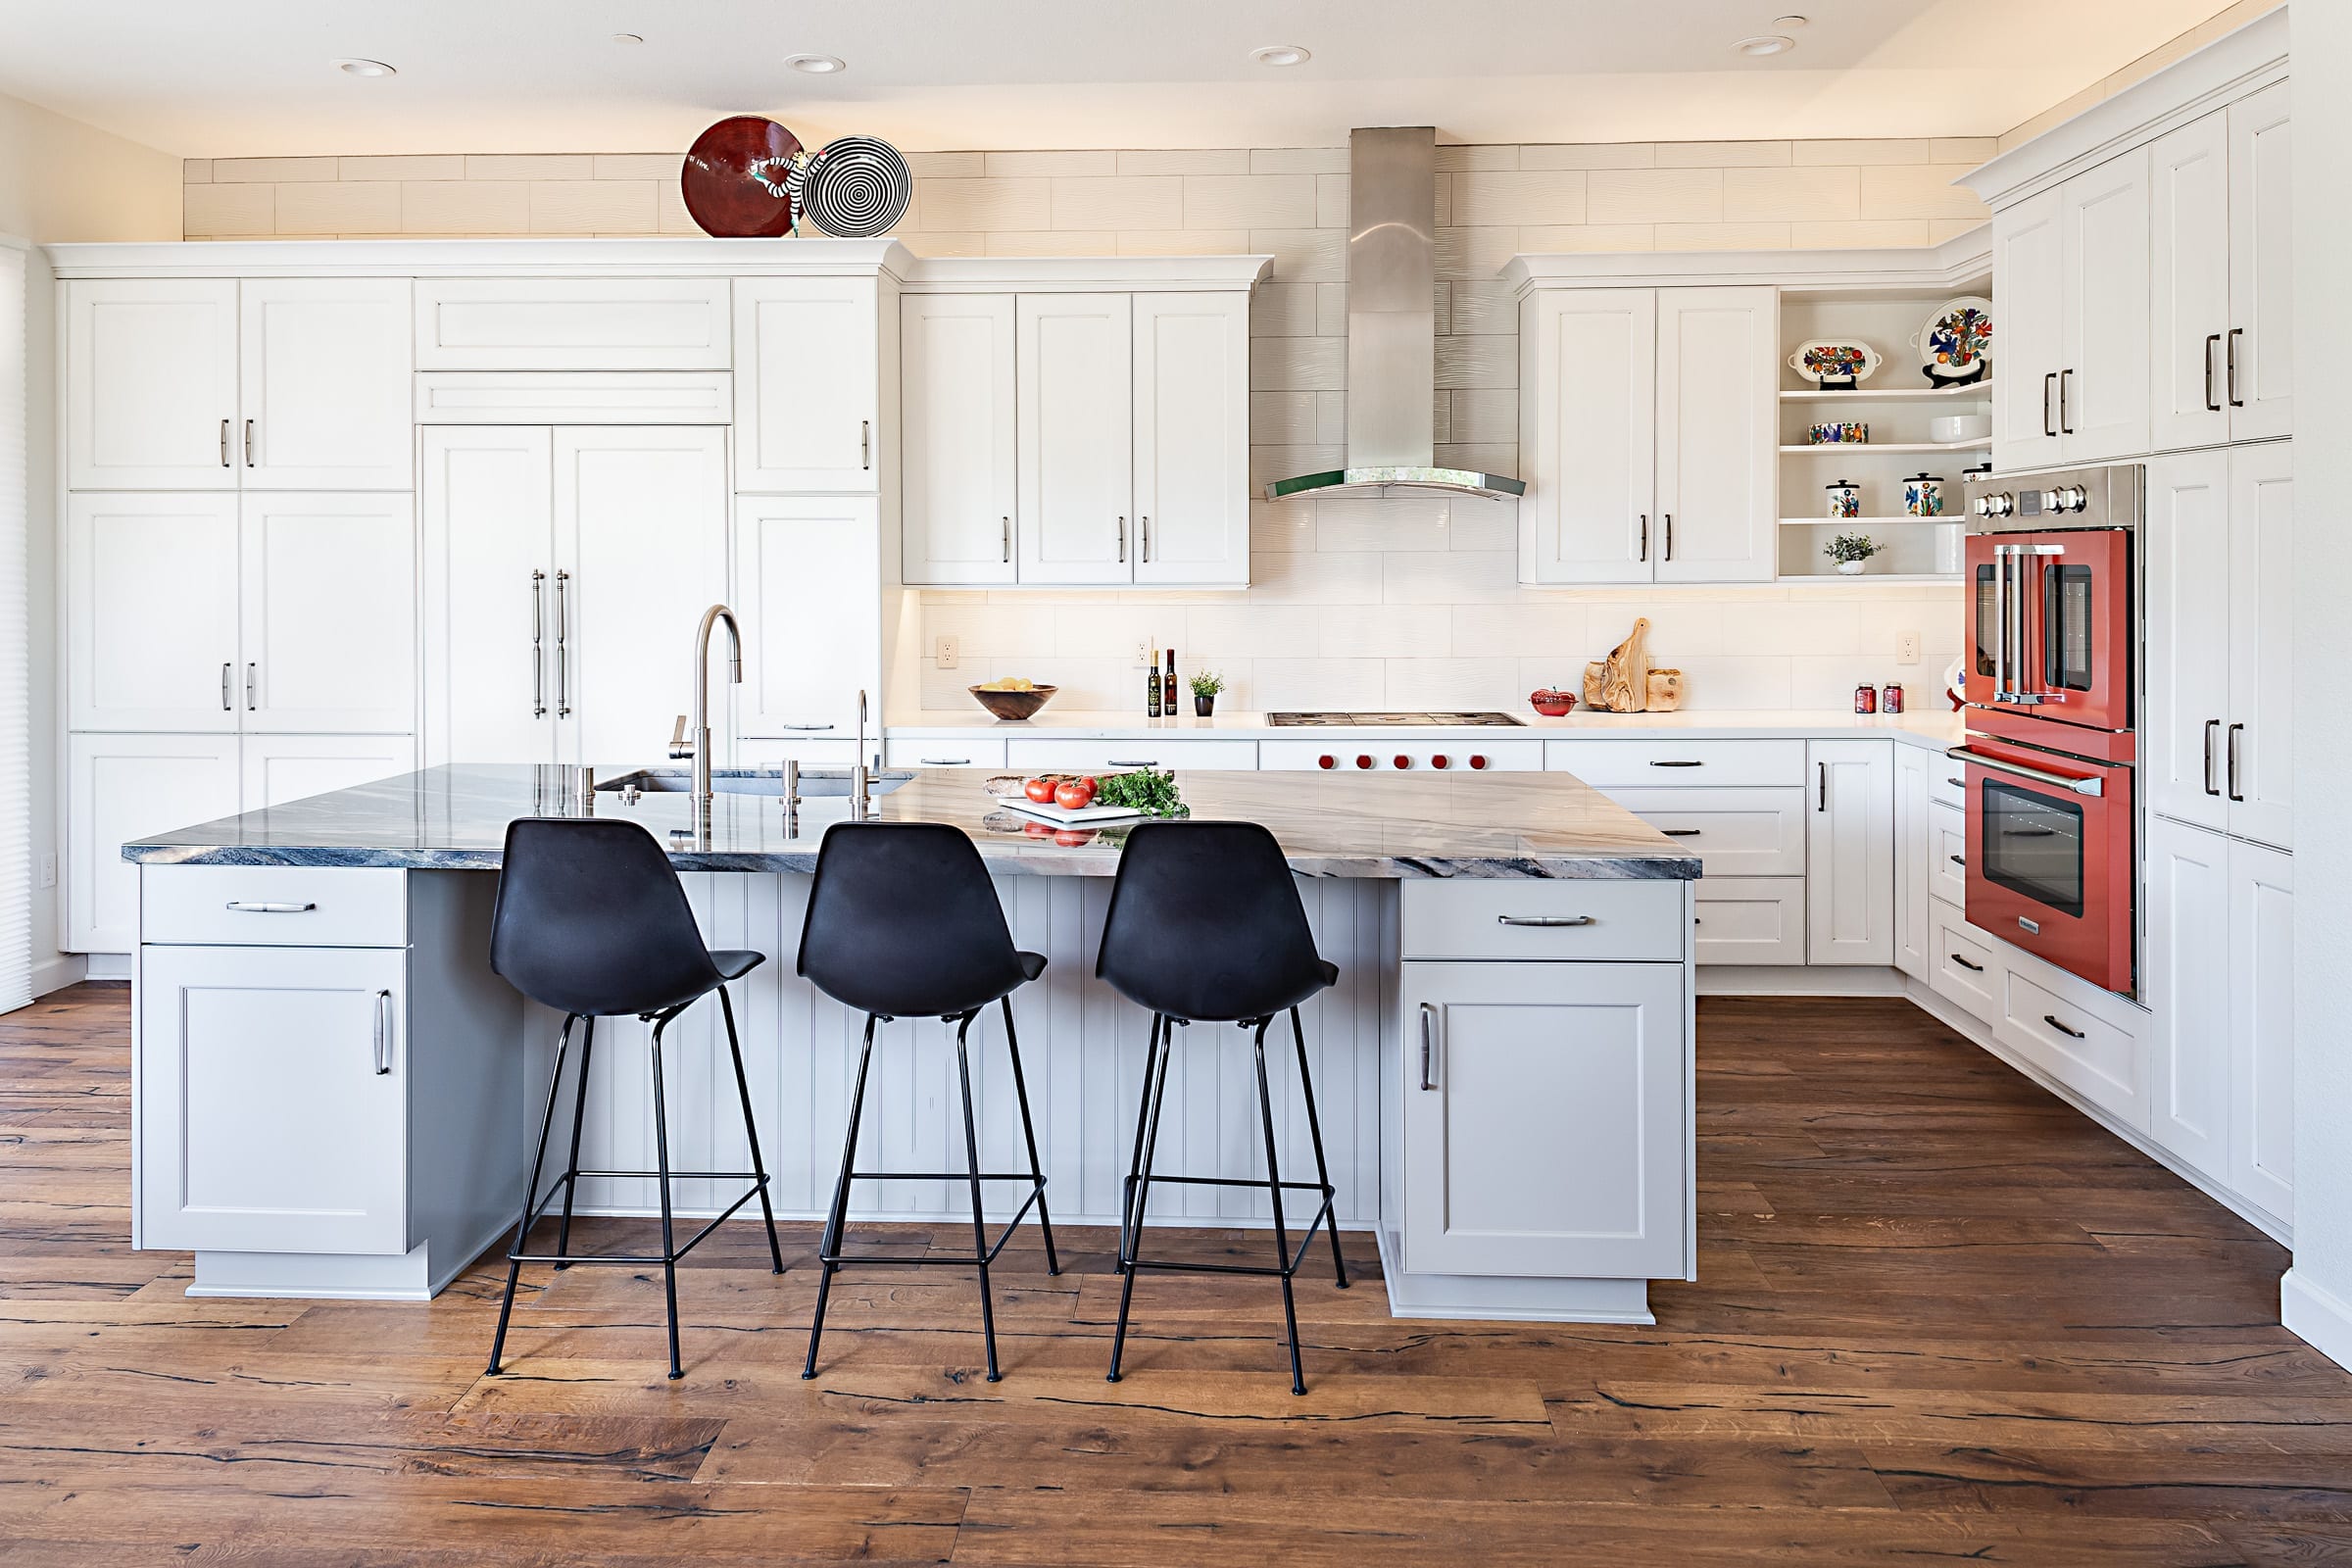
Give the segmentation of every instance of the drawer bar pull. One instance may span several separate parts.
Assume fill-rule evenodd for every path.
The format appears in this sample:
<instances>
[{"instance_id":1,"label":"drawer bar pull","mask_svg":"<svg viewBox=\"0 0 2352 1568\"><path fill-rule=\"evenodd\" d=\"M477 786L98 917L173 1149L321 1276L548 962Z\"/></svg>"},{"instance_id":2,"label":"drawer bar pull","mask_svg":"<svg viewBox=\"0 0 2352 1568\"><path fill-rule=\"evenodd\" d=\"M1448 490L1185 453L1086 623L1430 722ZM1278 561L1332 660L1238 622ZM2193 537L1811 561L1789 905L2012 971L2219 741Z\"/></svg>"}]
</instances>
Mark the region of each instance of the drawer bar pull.
<instances>
[{"instance_id":1,"label":"drawer bar pull","mask_svg":"<svg viewBox=\"0 0 2352 1568\"><path fill-rule=\"evenodd\" d=\"M2045 1013L2042 1020L2069 1037L2080 1040L2086 1038L2084 1032L2072 1028L2058 1019L2053 1014Z\"/></svg>"},{"instance_id":2,"label":"drawer bar pull","mask_svg":"<svg viewBox=\"0 0 2352 1568\"><path fill-rule=\"evenodd\" d=\"M1697 828L1669 828L1660 830L1665 836L1680 836L1684 837L1700 836L1702 830Z\"/></svg>"},{"instance_id":3,"label":"drawer bar pull","mask_svg":"<svg viewBox=\"0 0 2352 1568\"><path fill-rule=\"evenodd\" d=\"M822 732L834 730L837 726L832 723L783 723L779 727L785 730L797 732Z\"/></svg>"},{"instance_id":4,"label":"drawer bar pull","mask_svg":"<svg viewBox=\"0 0 2352 1568\"><path fill-rule=\"evenodd\" d=\"M1954 864L1965 868L1967 862L1965 857L1954 853L1946 858Z\"/></svg>"},{"instance_id":5,"label":"drawer bar pull","mask_svg":"<svg viewBox=\"0 0 2352 1568\"><path fill-rule=\"evenodd\" d=\"M227 910L239 912L276 913L298 913L315 911L317 907L316 902L297 903L283 902L230 901L223 906Z\"/></svg>"},{"instance_id":6,"label":"drawer bar pull","mask_svg":"<svg viewBox=\"0 0 2352 1568\"><path fill-rule=\"evenodd\" d=\"M1965 790L1967 785L1964 777L1947 777L1946 782L1952 787Z\"/></svg>"},{"instance_id":7,"label":"drawer bar pull","mask_svg":"<svg viewBox=\"0 0 2352 1568\"><path fill-rule=\"evenodd\" d=\"M1647 764L1653 767L1663 767L1680 768L1704 766L1703 760L1653 760Z\"/></svg>"},{"instance_id":8,"label":"drawer bar pull","mask_svg":"<svg viewBox=\"0 0 2352 1568\"><path fill-rule=\"evenodd\" d=\"M1106 759L1106 765L1113 767L1152 767L1156 766L1156 760L1142 760Z\"/></svg>"},{"instance_id":9,"label":"drawer bar pull","mask_svg":"<svg viewBox=\"0 0 2352 1568\"><path fill-rule=\"evenodd\" d=\"M1968 960L1958 953L1948 955L1952 961L1973 972L1981 973L1984 971L1984 965Z\"/></svg>"},{"instance_id":10,"label":"drawer bar pull","mask_svg":"<svg viewBox=\"0 0 2352 1568\"><path fill-rule=\"evenodd\" d=\"M392 996L390 990L380 990L375 994L374 1024L372 1043L374 1075L387 1076L391 1070L389 1055L390 1048Z\"/></svg>"},{"instance_id":11,"label":"drawer bar pull","mask_svg":"<svg viewBox=\"0 0 2352 1568\"><path fill-rule=\"evenodd\" d=\"M925 766L956 766L970 765L971 759L966 758L951 759L923 758L918 760Z\"/></svg>"},{"instance_id":12,"label":"drawer bar pull","mask_svg":"<svg viewBox=\"0 0 2352 1568\"><path fill-rule=\"evenodd\" d=\"M1496 916L1498 925L1517 927L1563 928L1585 927L1597 923L1595 917L1589 915L1561 916L1528 916L1501 914Z\"/></svg>"}]
</instances>

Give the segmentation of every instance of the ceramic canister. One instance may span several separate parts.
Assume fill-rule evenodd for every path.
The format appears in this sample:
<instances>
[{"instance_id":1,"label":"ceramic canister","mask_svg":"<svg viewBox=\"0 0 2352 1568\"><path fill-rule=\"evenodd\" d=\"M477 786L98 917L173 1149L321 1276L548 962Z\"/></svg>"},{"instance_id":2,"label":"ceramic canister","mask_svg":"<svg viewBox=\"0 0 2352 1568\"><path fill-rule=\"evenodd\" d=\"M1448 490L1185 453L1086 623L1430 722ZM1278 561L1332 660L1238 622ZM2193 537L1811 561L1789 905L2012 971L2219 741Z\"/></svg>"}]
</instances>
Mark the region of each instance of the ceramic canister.
<instances>
[{"instance_id":1,"label":"ceramic canister","mask_svg":"<svg viewBox=\"0 0 2352 1568\"><path fill-rule=\"evenodd\" d=\"M1808 437L1811 445L1839 444L1864 444L1870 440L1870 425L1865 421L1846 420L1818 422L1808 425Z\"/></svg>"},{"instance_id":2,"label":"ceramic canister","mask_svg":"<svg viewBox=\"0 0 2352 1568\"><path fill-rule=\"evenodd\" d=\"M1940 476L1934 476L1923 472L1909 477L1904 481L1904 510L1906 514L1919 517L1932 517L1941 515L1943 512L1942 480Z\"/></svg>"},{"instance_id":3,"label":"ceramic canister","mask_svg":"<svg viewBox=\"0 0 2352 1568\"><path fill-rule=\"evenodd\" d=\"M1860 514L1860 489L1850 480L1838 479L1826 486L1827 515L1830 520L1840 521L1855 519Z\"/></svg>"}]
</instances>

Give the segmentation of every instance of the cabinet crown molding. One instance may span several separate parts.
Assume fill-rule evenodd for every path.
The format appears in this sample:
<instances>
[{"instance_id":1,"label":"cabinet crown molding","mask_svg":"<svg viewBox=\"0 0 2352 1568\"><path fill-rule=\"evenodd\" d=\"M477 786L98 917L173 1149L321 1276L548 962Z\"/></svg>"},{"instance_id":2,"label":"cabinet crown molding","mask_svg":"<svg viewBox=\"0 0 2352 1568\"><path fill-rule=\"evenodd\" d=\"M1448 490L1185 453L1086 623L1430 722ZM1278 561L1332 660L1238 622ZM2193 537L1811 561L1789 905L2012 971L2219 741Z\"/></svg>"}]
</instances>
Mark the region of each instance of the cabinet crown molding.
<instances>
[{"instance_id":1,"label":"cabinet crown molding","mask_svg":"<svg viewBox=\"0 0 2352 1568\"><path fill-rule=\"evenodd\" d=\"M2146 77L1993 158L1960 181L1996 210L2011 205L2136 145L2147 142L2213 109L2288 75L2288 7L2283 5L2167 65Z\"/></svg>"},{"instance_id":2,"label":"cabinet crown molding","mask_svg":"<svg viewBox=\"0 0 2352 1568\"><path fill-rule=\"evenodd\" d=\"M58 277L606 276L681 275L756 276L904 275L918 260L895 239L658 237L638 239L581 238L512 239L178 241L174 242L57 244L45 247Z\"/></svg>"},{"instance_id":3,"label":"cabinet crown molding","mask_svg":"<svg viewBox=\"0 0 2352 1568\"><path fill-rule=\"evenodd\" d=\"M1921 247L1642 253L1530 253L1513 256L1495 274L1519 300L1536 291L1550 288L1700 286L1757 283L1785 288L1955 287L1982 279L1991 269L1990 225L1980 224L1937 245Z\"/></svg>"}]
</instances>

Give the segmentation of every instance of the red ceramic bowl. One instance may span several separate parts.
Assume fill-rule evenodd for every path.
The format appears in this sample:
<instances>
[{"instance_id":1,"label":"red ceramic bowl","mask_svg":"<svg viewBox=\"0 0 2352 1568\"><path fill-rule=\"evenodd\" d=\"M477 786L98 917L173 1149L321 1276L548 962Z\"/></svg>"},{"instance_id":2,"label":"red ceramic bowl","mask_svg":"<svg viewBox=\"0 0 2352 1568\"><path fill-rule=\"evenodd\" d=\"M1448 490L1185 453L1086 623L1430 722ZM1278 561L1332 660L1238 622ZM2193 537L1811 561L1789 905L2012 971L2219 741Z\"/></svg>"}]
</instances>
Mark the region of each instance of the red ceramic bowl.
<instances>
[{"instance_id":1,"label":"red ceramic bowl","mask_svg":"<svg viewBox=\"0 0 2352 1568\"><path fill-rule=\"evenodd\" d=\"M1566 716L1575 707L1577 699L1571 694L1555 692L1531 694L1530 701L1536 711L1544 716L1555 717Z\"/></svg>"}]
</instances>

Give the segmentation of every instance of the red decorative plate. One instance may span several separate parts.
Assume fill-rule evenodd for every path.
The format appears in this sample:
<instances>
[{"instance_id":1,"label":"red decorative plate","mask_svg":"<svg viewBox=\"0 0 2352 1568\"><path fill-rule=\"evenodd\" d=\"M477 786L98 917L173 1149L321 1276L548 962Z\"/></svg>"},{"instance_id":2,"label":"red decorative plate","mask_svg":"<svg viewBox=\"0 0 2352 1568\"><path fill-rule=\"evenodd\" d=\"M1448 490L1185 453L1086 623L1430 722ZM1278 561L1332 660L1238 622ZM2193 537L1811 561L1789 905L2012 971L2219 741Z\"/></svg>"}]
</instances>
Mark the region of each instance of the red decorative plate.
<instances>
[{"instance_id":1,"label":"red decorative plate","mask_svg":"<svg viewBox=\"0 0 2352 1568\"><path fill-rule=\"evenodd\" d=\"M681 189L689 213L706 233L720 237L778 237L790 231L795 209L786 184L803 144L787 127L760 116L738 116L715 122L697 138L682 164Z\"/></svg>"}]
</instances>

